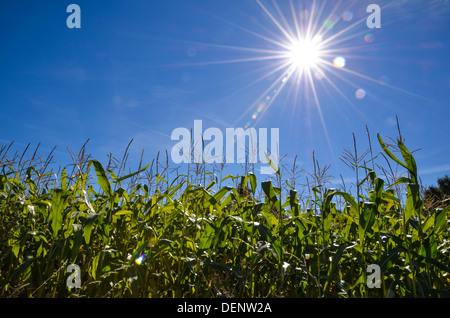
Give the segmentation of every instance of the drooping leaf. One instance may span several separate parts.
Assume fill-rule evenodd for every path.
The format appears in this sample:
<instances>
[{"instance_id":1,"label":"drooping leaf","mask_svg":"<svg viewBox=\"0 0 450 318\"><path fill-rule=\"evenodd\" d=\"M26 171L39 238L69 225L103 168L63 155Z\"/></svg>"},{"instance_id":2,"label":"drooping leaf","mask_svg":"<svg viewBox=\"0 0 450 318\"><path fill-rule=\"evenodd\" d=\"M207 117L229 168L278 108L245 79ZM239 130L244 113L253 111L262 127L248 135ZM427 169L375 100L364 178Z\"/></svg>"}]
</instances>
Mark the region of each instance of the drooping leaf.
<instances>
[{"instance_id":1,"label":"drooping leaf","mask_svg":"<svg viewBox=\"0 0 450 318\"><path fill-rule=\"evenodd\" d=\"M398 145L406 164L406 166L409 171L411 178L411 183L417 184L418 183L417 176L417 167L416 162L414 158L410 152L406 147L401 140L398 140Z\"/></svg>"},{"instance_id":2,"label":"drooping leaf","mask_svg":"<svg viewBox=\"0 0 450 318\"><path fill-rule=\"evenodd\" d=\"M91 163L94 167L97 177L98 184L107 196L110 197L112 196L112 192L110 184L105 171L103 167L99 161L95 160L91 160L89 164L90 167Z\"/></svg>"},{"instance_id":3,"label":"drooping leaf","mask_svg":"<svg viewBox=\"0 0 450 318\"><path fill-rule=\"evenodd\" d=\"M256 191L257 185L257 179L255 175L254 174L250 174L249 177L251 188L251 190L253 194L254 196Z\"/></svg>"},{"instance_id":4,"label":"drooping leaf","mask_svg":"<svg viewBox=\"0 0 450 318\"><path fill-rule=\"evenodd\" d=\"M402 166L407 169L408 169L408 166L395 156L389 149L383 141L380 135L378 134L377 133L378 140L384 151L389 157Z\"/></svg>"},{"instance_id":5,"label":"drooping leaf","mask_svg":"<svg viewBox=\"0 0 450 318\"><path fill-rule=\"evenodd\" d=\"M401 253L407 251L400 244L393 249L382 255L379 262L380 268L382 272L386 271L393 266L398 258L399 258Z\"/></svg>"},{"instance_id":6,"label":"drooping leaf","mask_svg":"<svg viewBox=\"0 0 450 318\"><path fill-rule=\"evenodd\" d=\"M281 211L281 202L280 202L274 189L271 181L263 181L261 185L264 192L270 202L275 205L275 206L280 213Z\"/></svg>"}]
</instances>

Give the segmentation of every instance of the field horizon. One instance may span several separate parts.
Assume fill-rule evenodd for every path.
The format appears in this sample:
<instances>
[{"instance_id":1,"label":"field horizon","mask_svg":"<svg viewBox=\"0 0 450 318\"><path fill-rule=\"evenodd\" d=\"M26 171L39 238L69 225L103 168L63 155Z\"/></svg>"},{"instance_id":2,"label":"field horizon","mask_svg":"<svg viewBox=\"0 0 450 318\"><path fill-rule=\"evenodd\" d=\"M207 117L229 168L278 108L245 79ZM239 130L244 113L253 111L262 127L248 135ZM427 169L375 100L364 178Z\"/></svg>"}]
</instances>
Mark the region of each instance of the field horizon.
<instances>
[{"instance_id":1,"label":"field horizon","mask_svg":"<svg viewBox=\"0 0 450 318\"><path fill-rule=\"evenodd\" d=\"M316 165L317 169L310 173L291 168L291 174L282 175L280 168L271 180L259 181L249 168L240 175L221 175L205 164L196 164L185 174L169 174L168 160L154 161L130 173L126 170L127 154L120 161L113 158L105 166L88 155L84 146L77 154L73 153L74 164L65 166L57 175L52 171L40 170L36 162L15 156L2 166L0 200L2 232L1 255L1 297L45 298L50 297L137 297L178 298L182 297L239 298L304 297L312 298L335 297L361 298L370 297L449 297L448 223L450 207L433 209L425 208L414 157L404 144L400 131L395 144L387 144L377 135L382 152L374 156L373 149L359 152L357 148L344 151L342 159L355 174L357 186L351 191L343 185L340 189L328 188L327 166ZM309 177L307 185L295 181L301 171ZM81 276L70 276L66 269L73 263ZM377 267L379 276L372 275L369 266ZM47 168L51 157L47 157L40 168ZM375 159L385 161L384 168ZM7 157L3 147L3 163Z\"/></svg>"}]
</instances>

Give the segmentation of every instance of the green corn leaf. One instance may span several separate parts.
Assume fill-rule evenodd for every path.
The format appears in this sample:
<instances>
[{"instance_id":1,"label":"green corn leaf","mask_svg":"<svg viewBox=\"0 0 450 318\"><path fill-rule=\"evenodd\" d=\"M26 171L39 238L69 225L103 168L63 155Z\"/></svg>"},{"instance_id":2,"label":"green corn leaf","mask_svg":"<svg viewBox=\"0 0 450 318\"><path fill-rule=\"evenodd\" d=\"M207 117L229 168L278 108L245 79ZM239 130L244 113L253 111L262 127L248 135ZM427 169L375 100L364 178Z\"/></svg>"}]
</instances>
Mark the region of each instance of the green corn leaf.
<instances>
[{"instance_id":1,"label":"green corn leaf","mask_svg":"<svg viewBox=\"0 0 450 318\"><path fill-rule=\"evenodd\" d=\"M62 222L63 218L62 214L64 207L65 199L63 196L64 191L60 189L56 189L53 191L53 195L51 205L51 212L50 217L52 233L54 238L58 237L58 233L62 226Z\"/></svg>"},{"instance_id":2,"label":"green corn leaf","mask_svg":"<svg viewBox=\"0 0 450 318\"><path fill-rule=\"evenodd\" d=\"M266 220L268 224L271 228L276 228L278 225L278 220L275 216L269 209L267 205L263 205L260 211Z\"/></svg>"},{"instance_id":3,"label":"green corn leaf","mask_svg":"<svg viewBox=\"0 0 450 318\"><path fill-rule=\"evenodd\" d=\"M402 140L398 140L398 145L401 152L405 161L407 169L409 170L411 177L411 183L417 183L417 167L415 159L406 147L401 141Z\"/></svg>"},{"instance_id":4,"label":"green corn leaf","mask_svg":"<svg viewBox=\"0 0 450 318\"><path fill-rule=\"evenodd\" d=\"M335 195L337 195L342 196L345 200L346 202L350 204L350 209L352 212L353 216L358 216L359 212L359 207L354 198L354 197L347 193L340 191L335 191Z\"/></svg>"},{"instance_id":5,"label":"green corn leaf","mask_svg":"<svg viewBox=\"0 0 450 318\"><path fill-rule=\"evenodd\" d=\"M257 179L255 175L253 174L249 174L249 177L248 175L250 182L251 190L253 194L254 196L256 191L257 185Z\"/></svg>"},{"instance_id":6,"label":"green corn leaf","mask_svg":"<svg viewBox=\"0 0 450 318\"><path fill-rule=\"evenodd\" d=\"M425 232L435 224L435 220L436 214L432 214L427 217L428 218L424 221L423 226L423 232Z\"/></svg>"},{"instance_id":7,"label":"green corn leaf","mask_svg":"<svg viewBox=\"0 0 450 318\"><path fill-rule=\"evenodd\" d=\"M66 168L64 168L61 173L61 187L64 192L68 191L67 190L67 183Z\"/></svg>"},{"instance_id":8,"label":"green corn leaf","mask_svg":"<svg viewBox=\"0 0 450 318\"><path fill-rule=\"evenodd\" d=\"M133 212L129 210L120 210L116 212L112 215L116 216L127 215L133 214Z\"/></svg>"},{"instance_id":9,"label":"green corn leaf","mask_svg":"<svg viewBox=\"0 0 450 318\"><path fill-rule=\"evenodd\" d=\"M382 179L378 178L376 178L374 182L374 189L370 199L371 202L376 202L378 205L383 195L383 193L384 182Z\"/></svg>"},{"instance_id":10,"label":"green corn leaf","mask_svg":"<svg viewBox=\"0 0 450 318\"><path fill-rule=\"evenodd\" d=\"M323 290L326 291L330 282L333 277L334 272L335 272L340 261L343 255L345 250L350 247L343 246L339 246L337 251L334 255L332 259L331 265L329 267L327 275L327 280L325 284L324 285Z\"/></svg>"},{"instance_id":11,"label":"green corn leaf","mask_svg":"<svg viewBox=\"0 0 450 318\"><path fill-rule=\"evenodd\" d=\"M280 167L275 165L267 154L265 154L266 158L267 161L273 170L277 175L280 175L281 174Z\"/></svg>"},{"instance_id":12,"label":"green corn leaf","mask_svg":"<svg viewBox=\"0 0 450 318\"><path fill-rule=\"evenodd\" d=\"M295 190L290 190L289 201L290 206L292 211L293 216L298 216L299 214L299 204L297 196L297 191Z\"/></svg>"},{"instance_id":13,"label":"green corn leaf","mask_svg":"<svg viewBox=\"0 0 450 318\"><path fill-rule=\"evenodd\" d=\"M446 209L442 210L438 210L435 214L434 229L434 233L436 234L440 234L444 228L445 228L447 223L446 216L449 211L450 211L450 207L449 205Z\"/></svg>"},{"instance_id":14,"label":"green corn leaf","mask_svg":"<svg viewBox=\"0 0 450 318\"><path fill-rule=\"evenodd\" d=\"M212 181L207 185L209 186L206 186L205 190L210 190L216 183L214 180Z\"/></svg>"},{"instance_id":15,"label":"green corn leaf","mask_svg":"<svg viewBox=\"0 0 450 318\"><path fill-rule=\"evenodd\" d=\"M109 198L112 197L112 192L110 184L105 172L101 163L96 160L91 160L89 163L88 170L90 166L90 164L94 165L94 167L97 177L98 183L101 188L104 192Z\"/></svg>"},{"instance_id":16,"label":"green corn leaf","mask_svg":"<svg viewBox=\"0 0 450 318\"><path fill-rule=\"evenodd\" d=\"M270 181L263 181L261 185L263 190L270 202L272 202L275 206L280 213L281 211L281 203L278 199L277 195L274 188L273 189L272 182Z\"/></svg>"},{"instance_id":17,"label":"green corn leaf","mask_svg":"<svg viewBox=\"0 0 450 318\"><path fill-rule=\"evenodd\" d=\"M392 267L402 252L406 252L406 250L401 245L397 245L395 248L384 254L380 257L380 259L379 263L381 271L385 271Z\"/></svg>"},{"instance_id":18,"label":"green corn leaf","mask_svg":"<svg viewBox=\"0 0 450 318\"><path fill-rule=\"evenodd\" d=\"M399 178L393 183L388 187L391 188L397 185L404 183L412 183L411 179L410 179L406 177L401 177Z\"/></svg>"},{"instance_id":19,"label":"green corn leaf","mask_svg":"<svg viewBox=\"0 0 450 318\"><path fill-rule=\"evenodd\" d=\"M232 190L232 188L230 187L223 187L216 193L212 196L204 189L202 188L204 194L207 198L207 202L205 203L204 208L209 208L210 205L216 205L228 192Z\"/></svg>"},{"instance_id":20,"label":"green corn leaf","mask_svg":"<svg viewBox=\"0 0 450 318\"><path fill-rule=\"evenodd\" d=\"M359 224L360 231L360 235L363 235L363 233L371 233L373 232L372 227L374 225L375 221L375 215L376 205L370 202L365 202L364 205L363 212L360 217Z\"/></svg>"},{"instance_id":21,"label":"green corn leaf","mask_svg":"<svg viewBox=\"0 0 450 318\"><path fill-rule=\"evenodd\" d=\"M407 198L404 211L405 223L414 215L418 215L422 209L422 202L420 198L420 192L419 194L420 189L418 184L407 184Z\"/></svg>"},{"instance_id":22,"label":"green corn leaf","mask_svg":"<svg viewBox=\"0 0 450 318\"><path fill-rule=\"evenodd\" d=\"M283 256L282 248L280 243L272 234L269 229L260 224L253 225L257 228L260 234L262 239L267 242L270 243L270 248L274 253L277 257L279 262L282 260Z\"/></svg>"},{"instance_id":23,"label":"green corn leaf","mask_svg":"<svg viewBox=\"0 0 450 318\"><path fill-rule=\"evenodd\" d=\"M222 188L213 196L214 202L214 204L218 203L226 194L232 190L232 188L227 186Z\"/></svg>"},{"instance_id":24,"label":"green corn leaf","mask_svg":"<svg viewBox=\"0 0 450 318\"><path fill-rule=\"evenodd\" d=\"M212 226L208 224L206 227L205 231L202 235L200 240L199 247L200 250L205 250L210 248L214 237L215 235L215 230Z\"/></svg>"},{"instance_id":25,"label":"green corn leaf","mask_svg":"<svg viewBox=\"0 0 450 318\"><path fill-rule=\"evenodd\" d=\"M145 171L150 165L149 163L148 165L141 169L137 171L132 173L125 176L120 177L117 181L120 183L122 181L128 179Z\"/></svg>"},{"instance_id":26,"label":"green corn leaf","mask_svg":"<svg viewBox=\"0 0 450 318\"><path fill-rule=\"evenodd\" d=\"M82 239L83 235L82 226L79 224L73 224L73 243L71 254L71 260L73 263L76 259L79 253L80 248L82 244Z\"/></svg>"},{"instance_id":27,"label":"green corn leaf","mask_svg":"<svg viewBox=\"0 0 450 318\"><path fill-rule=\"evenodd\" d=\"M87 215L86 219L86 223L84 224L84 228L83 228L86 244L89 244L90 240L90 237L93 226L98 217L104 213L91 213Z\"/></svg>"},{"instance_id":28,"label":"green corn leaf","mask_svg":"<svg viewBox=\"0 0 450 318\"><path fill-rule=\"evenodd\" d=\"M388 148L383 141L379 134L377 134L378 139L380 144L382 147L384 151L389 157L402 166L407 169L408 169L408 166L395 156Z\"/></svg>"}]
</instances>

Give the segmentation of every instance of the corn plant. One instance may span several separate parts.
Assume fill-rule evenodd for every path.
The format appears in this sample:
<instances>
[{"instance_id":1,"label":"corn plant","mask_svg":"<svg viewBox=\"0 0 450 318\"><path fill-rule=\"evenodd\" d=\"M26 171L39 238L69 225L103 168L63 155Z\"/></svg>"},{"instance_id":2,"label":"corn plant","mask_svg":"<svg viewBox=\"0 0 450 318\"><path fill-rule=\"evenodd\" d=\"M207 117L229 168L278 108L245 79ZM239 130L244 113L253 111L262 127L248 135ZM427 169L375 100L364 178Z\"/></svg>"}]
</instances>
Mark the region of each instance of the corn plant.
<instances>
[{"instance_id":1,"label":"corn plant","mask_svg":"<svg viewBox=\"0 0 450 318\"><path fill-rule=\"evenodd\" d=\"M366 172L356 177L358 190L355 196L347 191L327 188L324 182L310 184L310 196L299 198L301 184L290 181L288 191L283 191L282 173L277 171L276 182L264 181L259 184L255 175L249 172L241 176L222 176L223 169L193 176L178 174L170 179L169 166L156 163L155 168L163 167L163 173L148 173L154 163L125 174L123 166L116 170L88 157L80 163L65 167L55 178L48 178L55 174L36 169L32 165L23 171L11 161L4 163L0 176L0 220L1 230L0 297L303 297L449 297L450 281L449 249L450 245L449 218L450 207L425 213L420 194L416 161L401 139L396 142L402 158L397 157L379 135L378 140L385 158L405 169L406 175L388 183L374 170L375 164L368 168L355 156L353 170ZM371 264L377 264L381 271L381 288L368 288L368 268ZM67 269L71 263L80 267L80 287L70 287ZM395 188L402 184L406 187L405 199ZM232 180L233 186L223 185ZM220 179L213 172L220 171ZM38 183L46 177L46 183Z\"/></svg>"}]
</instances>

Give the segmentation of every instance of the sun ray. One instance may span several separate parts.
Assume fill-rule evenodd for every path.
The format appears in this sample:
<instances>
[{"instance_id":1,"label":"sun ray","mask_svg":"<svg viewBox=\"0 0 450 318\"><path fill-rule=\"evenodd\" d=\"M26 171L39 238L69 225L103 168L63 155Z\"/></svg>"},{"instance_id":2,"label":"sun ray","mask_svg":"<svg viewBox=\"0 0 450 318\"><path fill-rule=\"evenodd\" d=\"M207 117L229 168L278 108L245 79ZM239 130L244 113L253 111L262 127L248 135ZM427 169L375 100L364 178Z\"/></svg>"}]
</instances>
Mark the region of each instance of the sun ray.
<instances>
[{"instance_id":1,"label":"sun ray","mask_svg":"<svg viewBox=\"0 0 450 318\"><path fill-rule=\"evenodd\" d=\"M274 65L264 67L256 70L259 72L266 68L271 70L253 81L240 88L237 92L243 91L255 85L265 79L266 79L279 71L285 69L288 65L289 63L283 60L282 60L278 62L279 64L280 65L273 69Z\"/></svg>"},{"instance_id":2,"label":"sun ray","mask_svg":"<svg viewBox=\"0 0 450 318\"><path fill-rule=\"evenodd\" d=\"M345 94L341 84L349 84L358 90L368 82L390 88L409 95L424 98L417 94L374 78L358 69L351 69L348 61L353 59L370 60L378 57L366 56L369 41L357 46L352 41L361 40L369 32L365 26L366 14L354 19L353 6L360 3L356 0L349 6L345 1L292 1L284 2L256 0L257 6L269 21L266 25L255 22L260 29L254 29L217 17L221 21L258 39L264 41L264 49L255 47L218 44L209 44L210 47L250 54L249 58L243 55L238 58L182 64L186 65L214 65L238 63L262 63L262 67L254 68L258 76L235 90L241 92L267 79L271 81L248 107L244 107L233 125L244 122L246 127L258 125L262 121L273 106L286 107L274 103L282 93L287 98L293 98L292 115L298 109L307 111L309 119L313 111L317 113L327 142L330 153L334 154L326 121L327 112L323 109L320 95L322 91L330 96L334 93L360 115L364 117L363 111L355 105L354 101ZM352 98L362 98L358 94ZM204 43L197 45L209 45ZM246 76L250 75L247 71Z\"/></svg>"},{"instance_id":3,"label":"sun ray","mask_svg":"<svg viewBox=\"0 0 450 318\"><path fill-rule=\"evenodd\" d=\"M339 18L338 17L335 13L338 9L339 3L333 7L331 11L325 19L321 26L318 30L314 30L316 32L323 35L324 36L326 35L333 30L334 26L339 22ZM319 22L319 18L316 21L316 27ZM325 5L327 1L325 1L321 4Z\"/></svg>"},{"instance_id":4,"label":"sun ray","mask_svg":"<svg viewBox=\"0 0 450 318\"><path fill-rule=\"evenodd\" d=\"M322 111L322 109L313 80L310 72L308 72L308 78L310 82L314 98L315 103L318 111L324 133L328 144L329 150L332 155L332 158L335 158L334 153L332 146L332 144L329 136L328 131Z\"/></svg>"},{"instance_id":5,"label":"sun ray","mask_svg":"<svg viewBox=\"0 0 450 318\"><path fill-rule=\"evenodd\" d=\"M295 38L295 35L289 24L286 19L283 13L280 9L280 8L277 3L277 2L272 0L272 2L274 6L286 28L288 33L289 33L290 37Z\"/></svg>"},{"instance_id":6,"label":"sun ray","mask_svg":"<svg viewBox=\"0 0 450 318\"><path fill-rule=\"evenodd\" d=\"M342 37L342 35L347 33L356 27L361 25L365 20L366 18L364 17L357 21L356 21L349 26L337 32L329 37L325 40L324 41L324 45L328 45L326 44L331 43L334 45L336 45L342 42L347 41L356 37L360 35L360 33L356 33L350 34L346 37ZM367 33L367 30L365 30L361 32L362 34Z\"/></svg>"},{"instance_id":7,"label":"sun ray","mask_svg":"<svg viewBox=\"0 0 450 318\"><path fill-rule=\"evenodd\" d=\"M343 98L349 105L351 105L355 112L357 112L361 117L365 117L361 111L342 91L332 80L330 80L328 76L323 76L324 80ZM325 85L324 87L326 88Z\"/></svg>"},{"instance_id":8,"label":"sun ray","mask_svg":"<svg viewBox=\"0 0 450 318\"><path fill-rule=\"evenodd\" d=\"M212 65L231 64L240 63L255 62L271 60L275 60L284 58L284 55L279 54L281 55L265 56L253 57L236 59L222 60L215 61L201 62L180 63L174 64L168 64L163 66L168 67L172 66L174 67L185 66L203 66Z\"/></svg>"},{"instance_id":9,"label":"sun ray","mask_svg":"<svg viewBox=\"0 0 450 318\"><path fill-rule=\"evenodd\" d=\"M267 15L272 21L279 29L290 42L294 41L292 37L281 25L273 16L267 8L262 4L260 0L257 0L258 5L262 8Z\"/></svg>"},{"instance_id":10,"label":"sun ray","mask_svg":"<svg viewBox=\"0 0 450 318\"><path fill-rule=\"evenodd\" d=\"M285 72L287 73L286 77L283 78L281 82L282 82L276 92L263 109L262 108L261 115L263 115L267 111L278 96L282 91L285 86L294 72L294 70L292 66ZM259 124L258 123L262 118L261 116L257 118L255 122L255 125Z\"/></svg>"},{"instance_id":11,"label":"sun ray","mask_svg":"<svg viewBox=\"0 0 450 318\"><path fill-rule=\"evenodd\" d=\"M261 34L248 29L248 28L243 27L231 22L221 18L219 19L226 23L243 31L248 33L249 34L259 38L268 42L269 43L274 44L279 47L286 49L289 49L289 45L283 42L278 41L269 37L265 36Z\"/></svg>"},{"instance_id":12,"label":"sun ray","mask_svg":"<svg viewBox=\"0 0 450 318\"><path fill-rule=\"evenodd\" d=\"M322 6L316 12L316 0L314 0L312 4L312 6L308 24L307 25L306 33L306 37L311 37L311 34L320 34L320 30L316 29L318 28L319 19L315 17L316 13L318 17L319 16L321 15L324 9L325 5L325 0L323 3L322 1Z\"/></svg>"},{"instance_id":13,"label":"sun ray","mask_svg":"<svg viewBox=\"0 0 450 318\"><path fill-rule=\"evenodd\" d=\"M264 92L260 95L258 99L243 112L240 117L237 118L234 124L236 124L242 120L259 102L267 96L269 92L273 90L276 86L280 84L280 80L282 82L287 82L288 77L289 73L293 73L291 69L289 68L283 72ZM272 103L273 101L275 99L272 99Z\"/></svg>"},{"instance_id":14,"label":"sun ray","mask_svg":"<svg viewBox=\"0 0 450 318\"><path fill-rule=\"evenodd\" d=\"M297 18L296 11L293 4L292 0L289 1L289 2L292 15L296 32L297 39L298 38L299 38L301 34Z\"/></svg>"},{"instance_id":15,"label":"sun ray","mask_svg":"<svg viewBox=\"0 0 450 318\"><path fill-rule=\"evenodd\" d=\"M363 74L352 70L347 68L341 68L342 71L360 78L377 84L385 86L397 91L419 98L424 98L424 97L420 95L402 88L389 84L386 83L379 80ZM326 61L323 61L324 65L325 65L332 67L334 65ZM340 76L341 79L346 80L344 76ZM337 73L334 74L338 75Z\"/></svg>"}]
</instances>

